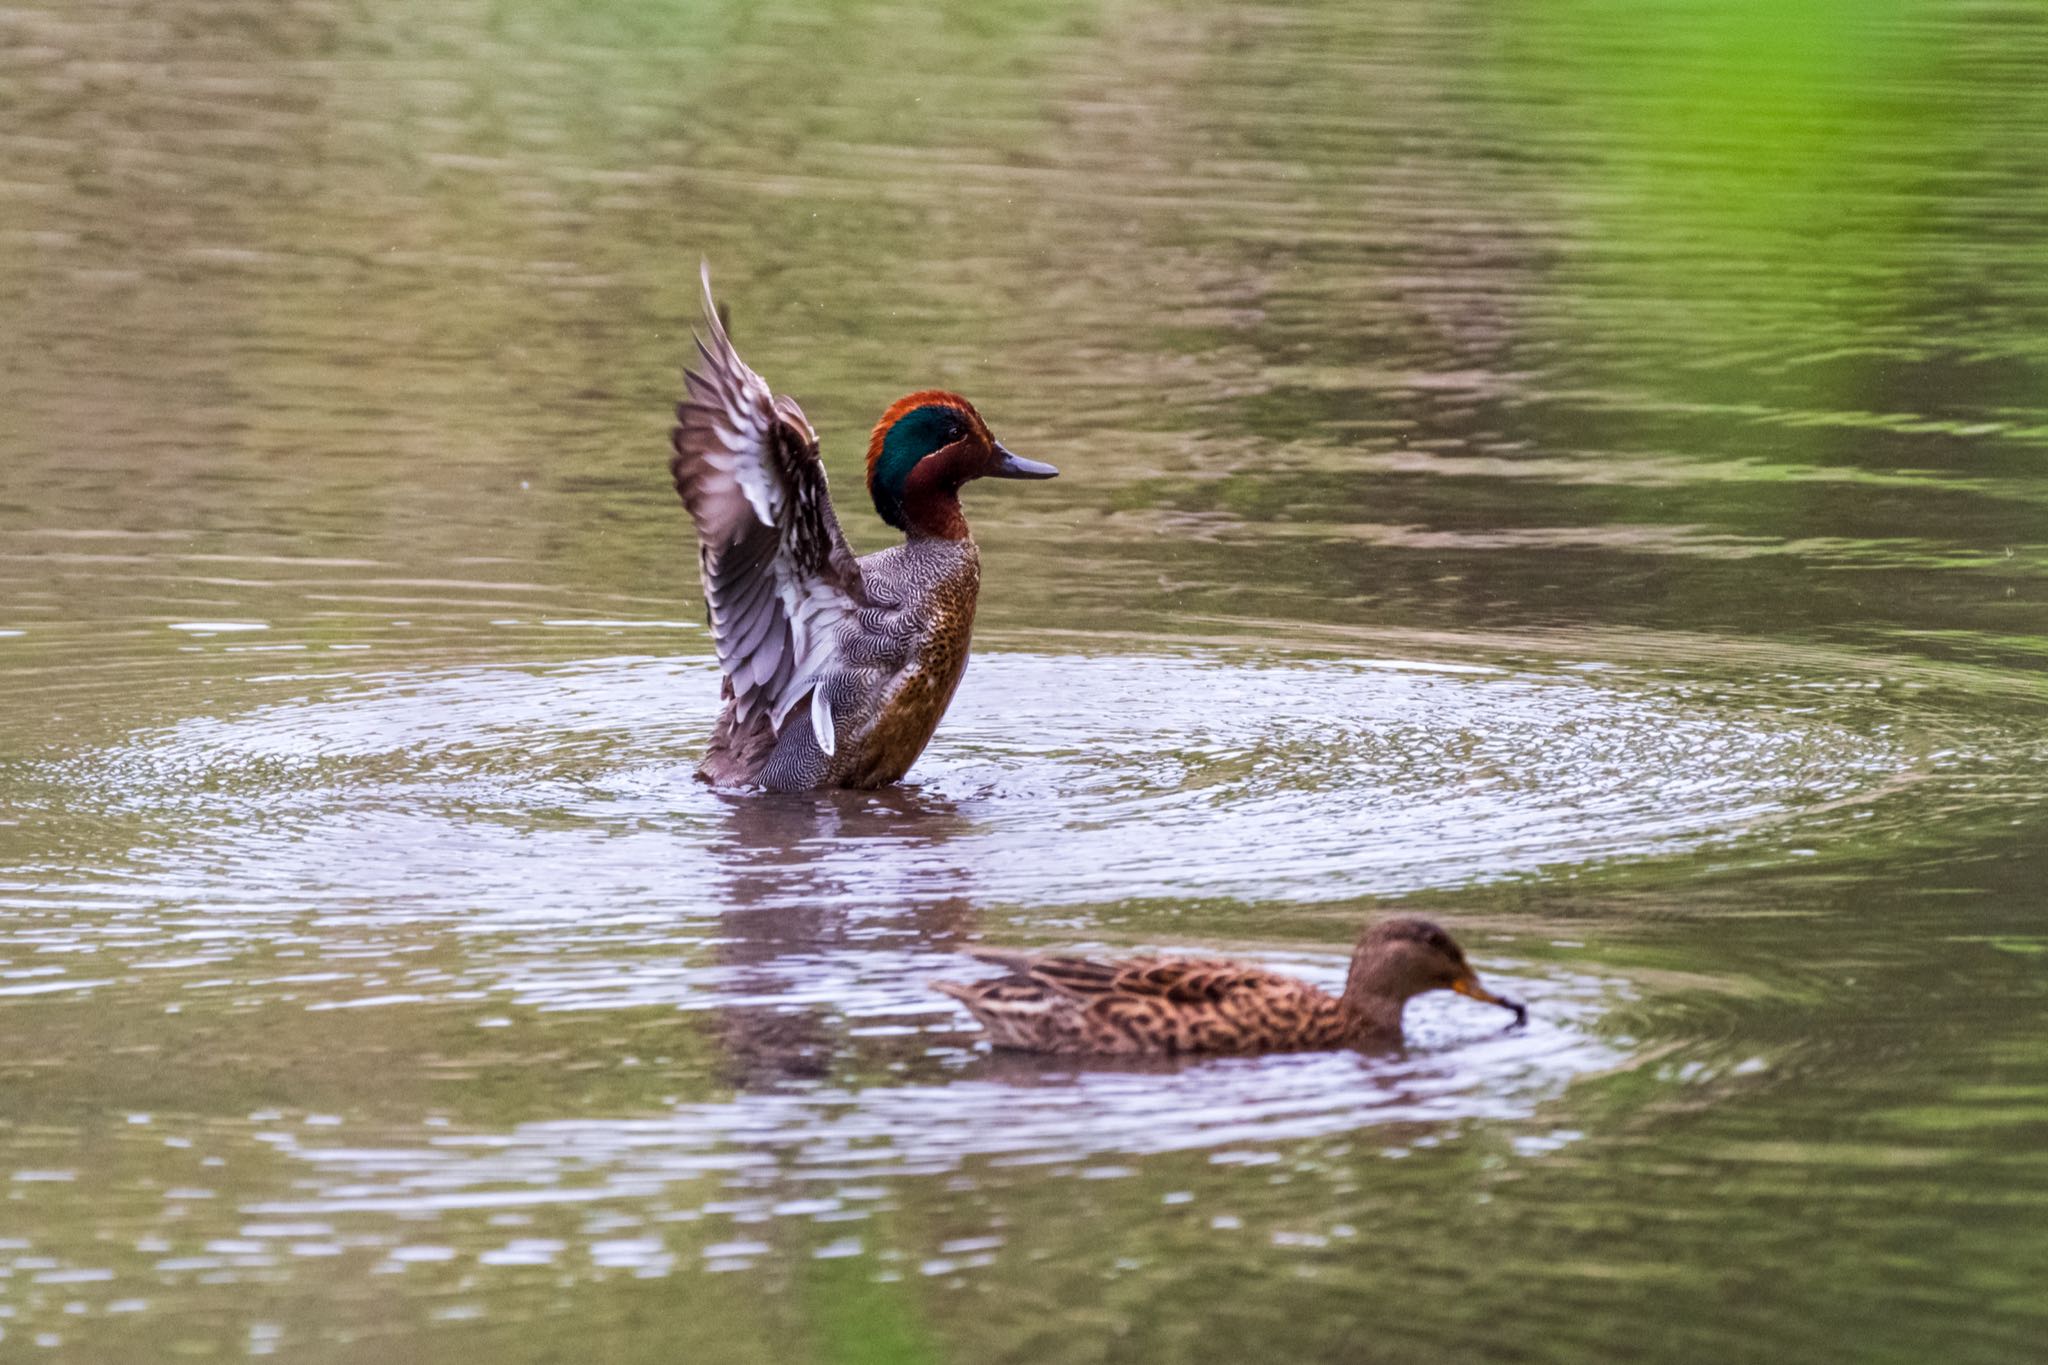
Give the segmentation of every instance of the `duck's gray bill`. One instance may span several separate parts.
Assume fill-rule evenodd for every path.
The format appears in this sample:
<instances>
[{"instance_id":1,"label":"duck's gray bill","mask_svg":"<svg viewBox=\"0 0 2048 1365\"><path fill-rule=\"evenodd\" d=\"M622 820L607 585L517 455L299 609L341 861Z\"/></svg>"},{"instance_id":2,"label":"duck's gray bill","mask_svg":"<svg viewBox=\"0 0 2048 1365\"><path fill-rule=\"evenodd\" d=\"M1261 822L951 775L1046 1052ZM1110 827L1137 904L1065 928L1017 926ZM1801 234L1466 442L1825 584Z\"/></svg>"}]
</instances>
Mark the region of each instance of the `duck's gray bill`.
<instances>
[{"instance_id":1,"label":"duck's gray bill","mask_svg":"<svg viewBox=\"0 0 2048 1365\"><path fill-rule=\"evenodd\" d=\"M1055 466L1017 456L999 443L995 446L999 461L990 472L991 477L1015 479L1039 480L1054 478L1060 473Z\"/></svg>"}]
</instances>

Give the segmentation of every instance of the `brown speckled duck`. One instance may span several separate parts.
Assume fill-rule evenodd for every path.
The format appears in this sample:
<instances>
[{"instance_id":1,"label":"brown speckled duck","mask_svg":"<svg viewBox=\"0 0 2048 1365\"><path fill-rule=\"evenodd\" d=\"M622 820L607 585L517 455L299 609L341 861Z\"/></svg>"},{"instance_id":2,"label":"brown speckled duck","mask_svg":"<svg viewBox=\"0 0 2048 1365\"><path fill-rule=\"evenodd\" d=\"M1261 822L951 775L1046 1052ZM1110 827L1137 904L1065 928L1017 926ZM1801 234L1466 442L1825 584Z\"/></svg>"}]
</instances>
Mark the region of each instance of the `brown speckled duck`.
<instances>
[{"instance_id":1,"label":"brown speckled duck","mask_svg":"<svg viewBox=\"0 0 2048 1365\"><path fill-rule=\"evenodd\" d=\"M1111 962L993 950L974 951L975 958L1008 969L1011 976L965 984L943 981L931 983L966 1006L998 1046L1042 1053L1112 1055L1238 1054L1399 1045L1404 1005L1415 995L1442 988L1512 1011L1517 1025L1526 1021L1526 1007L1484 988L1456 942L1438 925L1417 917L1395 917L1369 925L1355 948L1345 989L1338 997L1298 979L1239 961L1184 958L1140 958Z\"/></svg>"},{"instance_id":2,"label":"brown speckled duck","mask_svg":"<svg viewBox=\"0 0 2048 1365\"><path fill-rule=\"evenodd\" d=\"M915 392L891 405L871 432L867 486L880 517L906 535L905 543L856 559L848 548L830 500L817 437L797 403L772 391L738 356L713 304L707 268L702 276L710 342L698 341L703 366L685 372L687 396L678 406L670 471L697 530L703 584L724 681L722 710L698 775L715 784L792 790L879 787L902 778L929 741L965 669L980 578L979 555L958 502L960 488L977 478L1050 479L1059 471L1005 450L967 399L938 389Z\"/></svg>"}]
</instances>

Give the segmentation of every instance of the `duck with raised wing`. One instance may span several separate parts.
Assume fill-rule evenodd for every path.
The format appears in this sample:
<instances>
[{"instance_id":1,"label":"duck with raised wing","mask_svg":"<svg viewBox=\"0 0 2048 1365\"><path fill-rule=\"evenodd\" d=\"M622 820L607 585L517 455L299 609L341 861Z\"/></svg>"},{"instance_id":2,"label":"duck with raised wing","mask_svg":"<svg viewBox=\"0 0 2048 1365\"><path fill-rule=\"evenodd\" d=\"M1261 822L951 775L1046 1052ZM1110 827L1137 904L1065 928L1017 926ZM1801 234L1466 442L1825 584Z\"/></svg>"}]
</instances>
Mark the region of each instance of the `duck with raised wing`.
<instances>
[{"instance_id":1,"label":"duck with raised wing","mask_svg":"<svg viewBox=\"0 0 2048 1365\"><path fill-rule=\"evenodd\" d=\"M1058 469L1008 452L966 398L940 389L915 392L890 405L872 431L867 458L867 488L881 519L906 535L904 543L855 559L831 505L817 436L794 399L776 394L738 357L712 299L707 268L702 275L709 341L698 340L702 364L685 372L687 396L678 406L670 470L697 532L712 635L724 678L723 707L698 775L717 785L789 791L831 787L872 788L900 780L926 746L956 689L966 664L980 579L979 553L958 503L961 487L977 478L1050 479Z\"/></svg>"},{"instance_id":2,"label":"duck with raised wing","mask_svg":"<svg viewBox=\"0 0 2048 1365\"><path fill-rule=\"evenodd\" d=\"M999 1047L1042 1053L1122 1056L1261 1053L1397 1046L1401 1041L1404 1006L1413 996L1442 988L1513 1012L1517 1026L1526 1021L1526 1007L1483 986L1457 943L1437 924L1417 917L1395 917L1369 925L1357 942L1344 991L1336 997L1307 982L1240 961L1165 957L1106 961L995 950L975 950L971 956L1006 969L1010 975L970 983L934 982L932 987L961 1001Z\"/></svg>"}]
</instances>

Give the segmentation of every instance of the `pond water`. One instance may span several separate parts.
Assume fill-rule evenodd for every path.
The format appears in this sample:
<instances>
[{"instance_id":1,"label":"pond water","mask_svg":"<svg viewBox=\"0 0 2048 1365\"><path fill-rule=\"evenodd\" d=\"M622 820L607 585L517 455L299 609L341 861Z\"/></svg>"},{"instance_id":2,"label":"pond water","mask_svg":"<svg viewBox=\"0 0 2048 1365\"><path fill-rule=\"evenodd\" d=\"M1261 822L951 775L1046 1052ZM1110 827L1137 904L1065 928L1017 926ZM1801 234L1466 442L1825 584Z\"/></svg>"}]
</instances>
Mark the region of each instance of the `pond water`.
<instances>
[{"instance_id":1,"label":"pond water","mask_svg":"<svg viewBox=\"0 0 2048 1365\"><path fill-rule=\"evenodd\" d=\"M335 0L29 0L0 24L0 1356L102 1362L266 1355L305 1361L2014 1360L2048 1337L2048 11L2003 3L1151 4L836 5ZM703 256L746 356L816 421L856 548L888 543L858 489L865 428L897 393L937 383L968 393L1010 447L1063 467L1058 482L970 490L986 571L975 662L931 750L899 790L768 800L693 782L717 698L689 534L663 464ZM973 943L1227 949L1335 984L1360 923L1393 909L1440 916L1532 1015L1524 1031L1451 996L1424 999L1404 1052L1110 1067L992 1056L929 978L967 973Z\"/></svg>"}]
</instances>

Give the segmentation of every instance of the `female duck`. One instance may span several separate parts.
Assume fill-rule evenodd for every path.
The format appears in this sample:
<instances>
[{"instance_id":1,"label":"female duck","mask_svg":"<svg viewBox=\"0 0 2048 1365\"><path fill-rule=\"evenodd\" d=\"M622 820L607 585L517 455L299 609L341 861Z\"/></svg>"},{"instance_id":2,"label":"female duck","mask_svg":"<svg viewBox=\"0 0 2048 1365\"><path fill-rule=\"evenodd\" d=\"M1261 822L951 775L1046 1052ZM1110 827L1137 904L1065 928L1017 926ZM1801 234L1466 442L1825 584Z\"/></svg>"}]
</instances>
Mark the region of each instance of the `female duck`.
<instances>
[{"instance_id":1,"label":"female duck","mask_svg":"<svg viewBox=\"0 0 2048 1365\"><path fill-rule=\"evenodd\" d=\"M685 372L687 396L678 406L670 471L696 529L713 638L724 677L723 708L698 775L717 785L754 785L777 791L886 785L902 777L927 744L965 669L979 582L979 557L957 500L961 487L976 478L1050 479L1059 471L1005 450L966 398L939 389L916 392L891 405L871 433L867 486L880 517L906 535L906 543L855 559L832 510L816 434L794 400L775 394L738 356L712 302L707 268L702 275L710 343L698 342L703 368Z\"/></svg>"},{"instance_id":2,"label":"female duck","mask_svg":"<svg viewBox=\"0 0 2048 1365\"><path fill-rule=\"evenodd\" d=\"M1526 1021L1526 1007L1483 987L1460 948L1444 930L1426 919L1398 916L1371 924L1358 941L1342 996L1254 965L1215 959L1143 958L1115 962L981 950L972 956L1008 969L1011 976L966 984L934 982L933 987L961 1001L999 1046L1043 1053L1115 1055L1237 1054L1399 1045L1402 1039L1402 1015L1407 999L1443 988L1514 1012L1516 1025Z\"/></svg>"}]
</instances>

